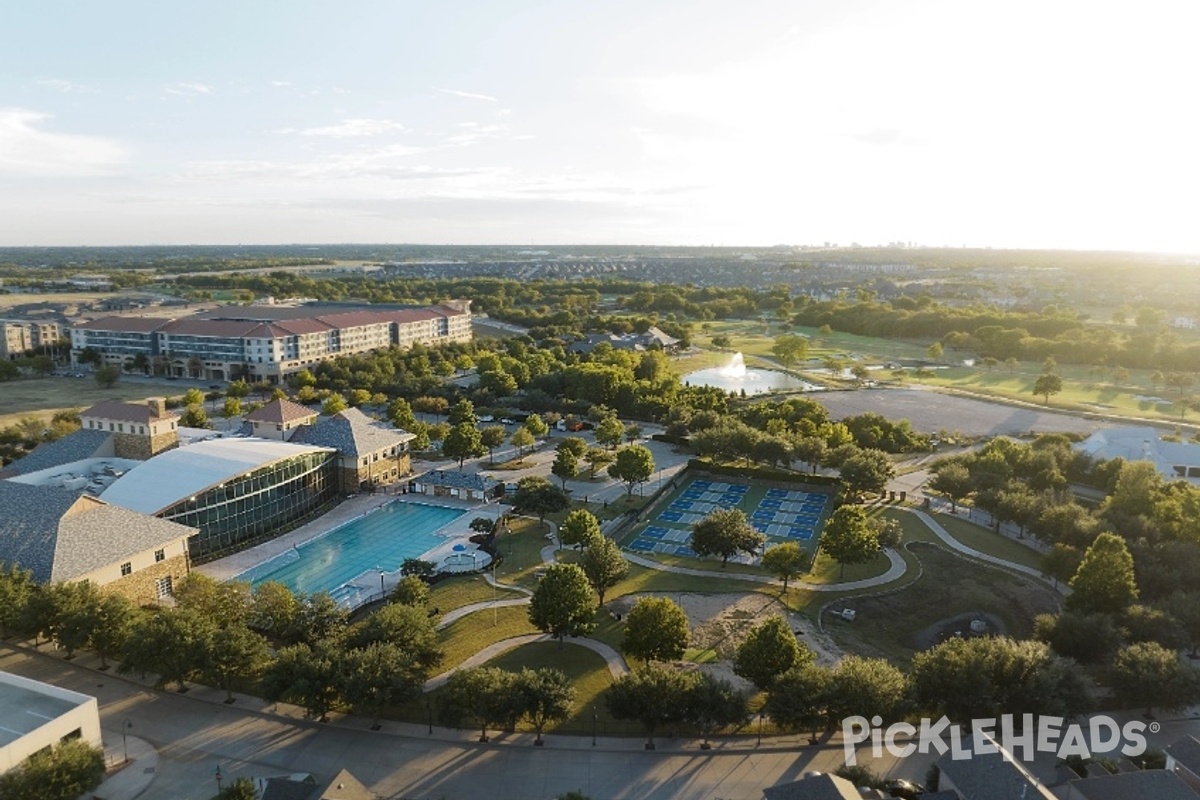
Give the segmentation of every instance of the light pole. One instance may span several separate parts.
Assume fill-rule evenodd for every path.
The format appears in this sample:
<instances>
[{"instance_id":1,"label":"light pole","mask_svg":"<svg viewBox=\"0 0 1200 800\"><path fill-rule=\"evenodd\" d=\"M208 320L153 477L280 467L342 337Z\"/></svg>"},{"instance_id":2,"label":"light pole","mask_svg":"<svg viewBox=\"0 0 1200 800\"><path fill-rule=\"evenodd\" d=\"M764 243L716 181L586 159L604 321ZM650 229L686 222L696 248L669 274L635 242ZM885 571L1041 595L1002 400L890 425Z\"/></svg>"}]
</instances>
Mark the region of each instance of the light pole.
<instances>
[{"instance_id":1,"label":"light pole","mask_svg":"<svg viewBox=\"0 0 1200 800\"><path fill-rule=\"evenodd\" d=\"M761 745L762 734L763 716L761 710L758 715L758 735L757 740L756 747Z\"/></svg>"},{"instance_id":2,"label":"light pole","mask_svg":"<svg viewBox=\"0 0 1200 800\"><path fill-rule=\"evenodd\" d=\"M382 567L377 565L377 569L379 570L380 585L381 593L381 599L385 599L386 595L384 583L384 572L382 569Z\"/></svg>"},{"instance_id":3,"label":"light pole","mask_svg":"<svg viewBox=\"0 0 1200 800\"><path fill-rule=\"evenodd\" d=\"M218 764L215 771L215 778L218 785L218 792L220 792L222 788L222 782L223 776L221 770L220 765Z\"/></svg>"},{"instance_id":4,"label":"light pole","mask_svg":"<svg viewBox=\"0 0 1200 800\"><path fill-rule=\"evenodd\" d=\"M496 567L497 559L493 557L492 568L493 607L493 623L494 627L498 625L497 612L498 614L496 605L497 601L496 572Z\"/></svg>"},{"instance_id":5,"label":"light pole","mask_svg":"<svg viewBox=\"0 0 1200 800\"><path fill-rule=\"evenodd\" d=\"M122 734L124 757L124 763L128 763L129 759L128 755L127 740L127 730L132 728L133 724L131 720L125 719L122 725Z\"/></svg>"},{"instance_id":6,"label":"light pole","mask_svg":"<svg viewBox=\"0 0 1200 800\"><path fill-rule=\"evenodd\" d=\"M598 719L595 707L594 705L592 708L592 719L593 723L592 730L592 746L595 747L597 743L597 723Z\"/></svg>"},{"instance_id":7,"label":"light pole","mask_svg":"<svg viewBox=\"0 0 1200 800\"><path fill-rule=\"evenodd\" d=\"M428 735L432 735L433 731L432 720L432 710L430 701L427 700L425 703L425 707L427 715Z\"/></svg>"}]
</instances>

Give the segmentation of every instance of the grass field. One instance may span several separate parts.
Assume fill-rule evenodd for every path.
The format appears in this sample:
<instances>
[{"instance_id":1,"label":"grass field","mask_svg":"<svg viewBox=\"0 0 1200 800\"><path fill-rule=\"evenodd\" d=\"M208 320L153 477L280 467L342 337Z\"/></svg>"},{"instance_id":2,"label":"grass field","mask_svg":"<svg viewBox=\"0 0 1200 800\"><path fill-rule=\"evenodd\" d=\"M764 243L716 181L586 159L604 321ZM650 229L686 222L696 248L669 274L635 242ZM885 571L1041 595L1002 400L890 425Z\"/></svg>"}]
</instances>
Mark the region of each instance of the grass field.
<instances>
[{"instance_id":1,"label":"grass field","mask_svg":"<svg viewBox=\"0 0 1200 800\"><path fill-rule=\"evenodd\" d=\"M26 294L19 293L7 294L0 294L0 310L7 309L22 305L41 303L70 304L87 303L114 296L112 292L71 292L67 293L48 293Z\"/></svg>"},{"instance_id":2,"label":"grass field","mask_svg":"<svg viewBox=\"0 0 1200 800\"><path fill-rule=\"evenodd\" d=\"M984 527L951 515L938 513L932 515L947 531L951 536L963 544L981 552L1040 570L1042 566L1042 554L1033 548Z\"/></svg>"},{"instance_id":3,"label":"grass field","mask_svg":"<svg viewBox=\"0 0 1200 800\"><path fill-rule=\"evenodd\" d=\"M140 400L153 396L182 395L184 389L174 382L118 382L113 388L101 389L92 378L45 377L24 379L4 383L0 389L0 427L11 424L21 417L35 416L48 421L57 410L76 408L82 409L106 400Z\"/></svg>"}]
</instances>

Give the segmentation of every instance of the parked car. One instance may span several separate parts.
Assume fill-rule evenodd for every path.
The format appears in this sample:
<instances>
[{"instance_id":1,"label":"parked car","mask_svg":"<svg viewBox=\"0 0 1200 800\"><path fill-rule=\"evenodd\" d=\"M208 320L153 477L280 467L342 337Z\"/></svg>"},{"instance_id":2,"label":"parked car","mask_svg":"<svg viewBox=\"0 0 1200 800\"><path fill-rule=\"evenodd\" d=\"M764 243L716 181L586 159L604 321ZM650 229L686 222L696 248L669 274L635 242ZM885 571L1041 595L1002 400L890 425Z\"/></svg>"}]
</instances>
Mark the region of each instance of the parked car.
<instances>
[{"instance_id":1,"label":"parked car","mask_svg":"<svg viewBox=\"0 0 1200 800\"><path fill-rule=\"evenodd\" d=\"M921 795L925 793L925 788L919 784L909 781L901 779L890 779L885 781L884 788L890 798L902 798L902 800L917 800Z\"/></svg>"}]
</instances>

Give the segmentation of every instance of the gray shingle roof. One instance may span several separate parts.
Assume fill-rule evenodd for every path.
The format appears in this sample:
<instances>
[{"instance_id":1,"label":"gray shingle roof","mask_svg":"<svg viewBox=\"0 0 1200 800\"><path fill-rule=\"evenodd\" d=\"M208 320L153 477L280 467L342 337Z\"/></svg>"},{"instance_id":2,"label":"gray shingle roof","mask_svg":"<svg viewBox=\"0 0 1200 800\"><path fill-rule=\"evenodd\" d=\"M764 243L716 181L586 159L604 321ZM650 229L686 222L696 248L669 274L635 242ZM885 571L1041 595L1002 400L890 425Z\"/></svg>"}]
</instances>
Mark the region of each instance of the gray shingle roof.
<instances>
[{"instance_id":1,"label":"gray shingle roof","mask_svg":"<svg viewBox=\"0 0 1200 800\"><path fill-rule=\"evenodd\" d=\"M967 759L953 759L949 752L937 761L943 775L948 777L960 794L972 800L1007 800L1023 796L1029 800L1040 797L1051 797L1025 769L1001 751L992 753L976 753Z\"/></svg>"},{"instance_id":2,"label":"gray shingle roof","mask_svg":"<svg viewBox=\"0 0 1200 800\"><path fill-rule=\"evenodd\" d=\"M1196 800L1200 796L1178 777L1173 773L1160 770L1149 770L1132 773L1121 773L1073 781L1070 785L1074 794L1085 800L1128 800L1132 798L1153 798L1153 800Z\"/></svg>"},{"instance_id":3,"label":"gray shingle roof","mask_svg":"<svg viewBox=\"0 0 1200 800\"><path fill-rule=\"evenodd\" d=\"M103 401L81 412L80 416L116 420L146 424L161 419L180 418L177 412L168 410L161 417L154 407L145 404L129 403L121 401Z\"/></svg>"},{"instance_id":4,"label":"gray shingle roof","mask_svg":"<svg viewBox=\"0 0 1200 800\"><path fill-rule=\"evenodd\" d=\"M1166 748L1166 753L1174 758L1181 765L1196 775L1200 775L1200 740L1193 736L1189 735L1173 743Z\"/></svg>"},{"instance_id":5,"label":"gray shingle roof","mask_svg":"<svg viewBox=\"0 0 1200 800\"><path fill-rule=\"evenodd\" d=\"M22 475L58 466L93 457L112 456L111 433L98 430L81 429L55 441L42 444L25 456L15 461L0 472L5 476Z\"/></svg>"},{"instance_id":6,"label":"gray shingle roof","mask_svg":"<svg viewBox=\"0 0 1200 800\"><path fill-rule=\"evenodd\" d=\"M71 580L104 566L123 561L133 554L157 547L193 533L194 529L106 504L101 501L56 487L36 486L0 480L0 507L6 511L0 518L0 562L17 564L31 571L35 580L41 583Z\"/></svg>"},{"instance_id":7,"label":"gray shingle roof","mask_svg":"<svg viewBox=\"0 0 1200 800\"><path fill-rule=\"evenodd\" d=\"M316 416L319 412L285 399L279 398L244 416L244 420L281 424L287 422Z\"/></svg>"},{"instance_id":8,"label":"gray shingle roof","mask_svg":"<svg viewBox=\"0 0 1200 800\"><path fill-rule=\"evenodd\" d=\"M292 439L292 443L302 443L333 448L343 455L357 456L404 444L415 438L414 434L372 419L356 408L349 408L330 417L319 419L315 425L300 427Z\"/></svg>"},{"instance_id":9,"label":"gray shingle roof","mask_svg":"<svg viewBox=\"0 0 1200 800\"><path fill-rule=\"evenodd\" d=\"M808 775L801 780L762 789L765 800L861 800L862 796L852 782L831 774Z\"/></svg>"},{"instance_id":10,"label":"gray shingle roof","mask_svg":"<svg viewBox=\"0 0 1200 800\"><path fill-rule=\"evenodd\" d=\"M414 479L415 483L437 486L443 486L487 491L498 485L498 481L477 473L470 473L458 471L432 470Z\"/></svg>"}]
</instances>

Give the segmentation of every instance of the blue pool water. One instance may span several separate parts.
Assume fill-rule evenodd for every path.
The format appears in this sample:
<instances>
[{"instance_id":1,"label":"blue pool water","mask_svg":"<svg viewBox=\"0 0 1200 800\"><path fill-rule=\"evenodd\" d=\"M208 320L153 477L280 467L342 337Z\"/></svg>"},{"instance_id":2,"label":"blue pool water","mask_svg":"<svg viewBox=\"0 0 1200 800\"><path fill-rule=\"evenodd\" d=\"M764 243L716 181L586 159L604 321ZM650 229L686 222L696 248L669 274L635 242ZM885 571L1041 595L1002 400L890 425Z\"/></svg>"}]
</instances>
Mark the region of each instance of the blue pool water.
<instances>
[{"instance_id":1,"label":"blue pool water","mask_svg":"<svg viewBox=\"0 0 1200 800\"><path fill-rule=\"evenodd\" d=\"M240 574L234 580L250 582L254 586L270 581L282 583L294 592L330 592L368 571L396 572L405 559L418 557L445 541L433 533L466 513L462 510L428 505L395 501L363 517L354 520L317 539L310 541Z\"/></svg>"}]
</instances>

